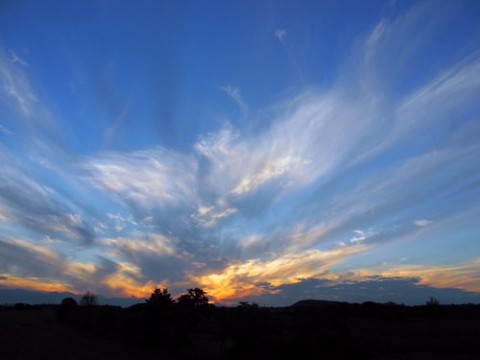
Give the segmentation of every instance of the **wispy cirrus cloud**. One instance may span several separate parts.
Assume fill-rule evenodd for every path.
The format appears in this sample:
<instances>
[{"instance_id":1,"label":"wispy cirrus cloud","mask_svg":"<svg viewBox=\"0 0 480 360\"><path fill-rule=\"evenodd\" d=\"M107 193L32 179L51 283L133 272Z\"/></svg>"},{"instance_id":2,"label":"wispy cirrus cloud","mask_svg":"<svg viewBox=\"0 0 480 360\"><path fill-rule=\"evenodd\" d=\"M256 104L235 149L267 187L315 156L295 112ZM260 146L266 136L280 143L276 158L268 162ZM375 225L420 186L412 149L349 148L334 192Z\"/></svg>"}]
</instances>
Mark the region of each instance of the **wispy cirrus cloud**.
<instances>
[{"instance_id":1,"label":"wispy cirrus cloud","mask_svg":"<svg viewBox=\"0 0 480 360\"><path fill-rule=\"evenodd\" d=\"M247 112L248 108L240 93L240 89L231 85L227 85L225 86L221 86L220 89L224 92L238 105L241 110L245 113Z\"/></svg>"},{"instance_id":2,"label":"wispy cirrus cloud","mask_svg":"<svg viewBox=\"0 0 480 360\"><path fill-rule=\"evenodd\" d=\"M28 63L17 55L17 53L12 50L10 50L11 61L15 63L17 63L23 66L28 66Z\"/></svg>"},{"instance_id":3,"label":"wispy cirrus cloud","mask_svg":"<svg viewBox=\"0 0 480 360\"><path fill-rule=\"evenodd\" d=\"M38 101L37 97L32 89L29 79L23 72L12 64L12 61L21 65L24 65L20 61L18 57L14 57L17 61L10 60L4 52L0 52L0 72L1 90L4 95L3 97L5 105L10 106L12 102L4 100L13 99L13 102L22 116L29 117L33 114L33 108Z\"/></svg>"},{"instance_id":4,"label":"wispy cirrus cloud","mask_svg":"<svg viewBox=\"0 0 480 360\"><path fill-rule=\"evenodd\" d=\"M6 226L19 226L31 230L35 237L48 235L62 238L66 240L74 240L82 244L91 244L95 236L91 225L79 214L75 210L64 196L30 173L24 168L12 162L4 156L3 169L0 179L0 198L2 202L2 214L9 221L2 224Z\"/></svg>"},{"instance_id":5,"label":"wispy cirrus cloud","mask_svg":"<svg viewBox=\"0 0 480 360\"><path fill-rule=\"evenodd\" d=\"M211 227L217 224L218 220L228 217L233 214L237 212L237 209L230 207L226 207L223 205L221 200L217 206L199 207L196 213L192 214L192 218L198 221L198 223L205 227Z\"/></svg>"},{"instance_id":6,"label":"wispy cirrus cloud","mask_svg":"<svg viewBox=\"0 0 480 360\"><path fill-rule=\"evenodd\" d=\"M12 135L12 132L8 129L2 125L0 125L0 132L1 132L6 135Z\"/></svg>"},{"instance_id":7,"label":"wispy cirrus cloud","mask_svg":"<svg viewBox=\"0 0 480 360\"><path fill-rule=\"evenodd\" d=\"M83 167L88 171L94 184L103 188L115 195L121 201L130 202L148 209L167 206L173 204L185 204L189 201L195 199L195 184L194 180L197 164L190 156L160 148L129 153L106 153L85 163Z\"/></svg>"}]
</instances>

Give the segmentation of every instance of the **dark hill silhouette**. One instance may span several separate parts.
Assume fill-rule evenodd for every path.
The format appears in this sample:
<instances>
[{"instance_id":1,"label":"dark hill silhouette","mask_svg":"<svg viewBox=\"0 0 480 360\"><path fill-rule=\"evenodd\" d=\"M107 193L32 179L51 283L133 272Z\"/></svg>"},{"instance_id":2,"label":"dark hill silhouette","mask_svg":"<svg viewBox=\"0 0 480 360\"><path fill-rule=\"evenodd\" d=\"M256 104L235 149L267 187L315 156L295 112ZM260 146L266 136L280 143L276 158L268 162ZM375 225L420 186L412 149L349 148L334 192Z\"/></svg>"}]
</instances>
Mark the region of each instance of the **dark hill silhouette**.
<instances>
[{"instance_id":1,"label":"dark hill silhouette","mask_svg":"<svg viewBox=\"0 0 480 360\"><path fill-rule=\"evenodd\" d=\"M17 303L34 304L59 304L63 299L71 297L72 298L79 302L83 294L76 294L69 292L48 292L36 291L12 288L4 287L0 287L0 304L13 304ZM98 295L97 300L100 305L112 305L126 307L143 301L145 299L137 298L111 298Z\"/></svg>"}]
</instances>

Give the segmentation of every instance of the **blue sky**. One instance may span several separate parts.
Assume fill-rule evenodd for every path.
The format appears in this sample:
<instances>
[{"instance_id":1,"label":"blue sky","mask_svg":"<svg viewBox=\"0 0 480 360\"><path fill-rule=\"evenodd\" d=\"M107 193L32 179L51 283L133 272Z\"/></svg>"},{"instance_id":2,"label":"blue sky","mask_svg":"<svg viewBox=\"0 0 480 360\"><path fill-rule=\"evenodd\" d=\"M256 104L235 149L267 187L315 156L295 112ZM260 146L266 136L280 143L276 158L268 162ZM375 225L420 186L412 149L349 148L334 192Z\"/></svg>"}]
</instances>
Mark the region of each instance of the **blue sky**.
<instances>
[{"instance_id":1,"label":"blue sky","mask_svg":"<svg viewBox=\"0 0 480 360\"><path fill-rule=\"evenodd\" d=\"M91 290L109 296L146 296L156 286L168 287L175 295L192 286L203 286L215 301L226 302L248 299L267 304L281 304L308 297L365 301L365 288L372 299L419 303L430 292L446 302L478 301L480 277L480 39L480 5L474 1L375 1L235 2L5 1L0 8L0 285L36 290L81 292Z\"/></svg>"}]
</instances>

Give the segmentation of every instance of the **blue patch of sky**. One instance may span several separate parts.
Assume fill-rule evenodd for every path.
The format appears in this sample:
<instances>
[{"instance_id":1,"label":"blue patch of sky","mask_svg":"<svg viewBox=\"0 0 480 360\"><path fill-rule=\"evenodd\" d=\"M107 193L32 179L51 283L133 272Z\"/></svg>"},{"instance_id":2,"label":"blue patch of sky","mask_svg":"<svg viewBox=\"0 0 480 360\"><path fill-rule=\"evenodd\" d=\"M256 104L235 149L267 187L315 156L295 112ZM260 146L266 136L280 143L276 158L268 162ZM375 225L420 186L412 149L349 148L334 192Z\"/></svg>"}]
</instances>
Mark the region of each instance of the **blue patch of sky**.
<instances>
[{"instance_id":1,"label":"blue patch of sky","mask_svg":"<svg viewBox=\"0 0 480 360\"><path fill-rule=\"evenodd\" d=\"M17 15L5 18L3 37L5 42L34 64L43 64L32 73L35 84L48 84L48 98L54 99L65 127L72 126L76 135L75 150L83 154L105 148L104 132L112 128L112 140L107 146L115 149L128 150L160 144L185 150L195 141L198 135L216 129L225 117L234 122L239 120L228 115L239 115L233 110L219 87L229 84L238 87L246 102L254 108L262 107L293 87L301 88L306 84L298 79L298 69L302 69L309 84L331 84L337 76L339 60L338 37L348 43L360 32L366 32L382 7L364 3L306 2L296 5L286 2L269 2L244 5L215 2L178 4L147 2L139 6L126 2L88 2L70 3L52 1L45 3L27 2L11 5ZM277 29L284 29L286 33L283 45L274 36ZM223 104L224 111L219 113L217 104Z\"/></svg>"}]
</instances>

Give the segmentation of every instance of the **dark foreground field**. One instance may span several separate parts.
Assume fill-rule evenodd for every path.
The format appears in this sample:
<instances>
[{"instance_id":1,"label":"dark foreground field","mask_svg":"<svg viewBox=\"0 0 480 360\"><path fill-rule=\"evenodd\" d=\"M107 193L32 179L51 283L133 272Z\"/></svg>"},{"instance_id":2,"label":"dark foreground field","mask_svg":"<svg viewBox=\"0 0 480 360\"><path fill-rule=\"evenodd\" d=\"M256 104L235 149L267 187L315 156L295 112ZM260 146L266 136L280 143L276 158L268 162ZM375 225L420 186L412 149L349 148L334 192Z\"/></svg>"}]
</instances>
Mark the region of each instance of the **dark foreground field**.
<instances>
[{"instance_id":1,"label":"dark foreground field","mask_svg":"<svg viewBox=\"0 0 480 360\"><path fill-rule=\"evenodd\" d=\"M176 306L158 307L142 304L125 309L105 306L4 306L0 308L0 359L154 359L380 359L480 359L480 305L437 305L410 307L392 304L377 304L373 303L355 304L305 301L288 308L258 308L249 304L234 308L211 307L193 308L184 308Z\"/></svg>"}]
</instances>

